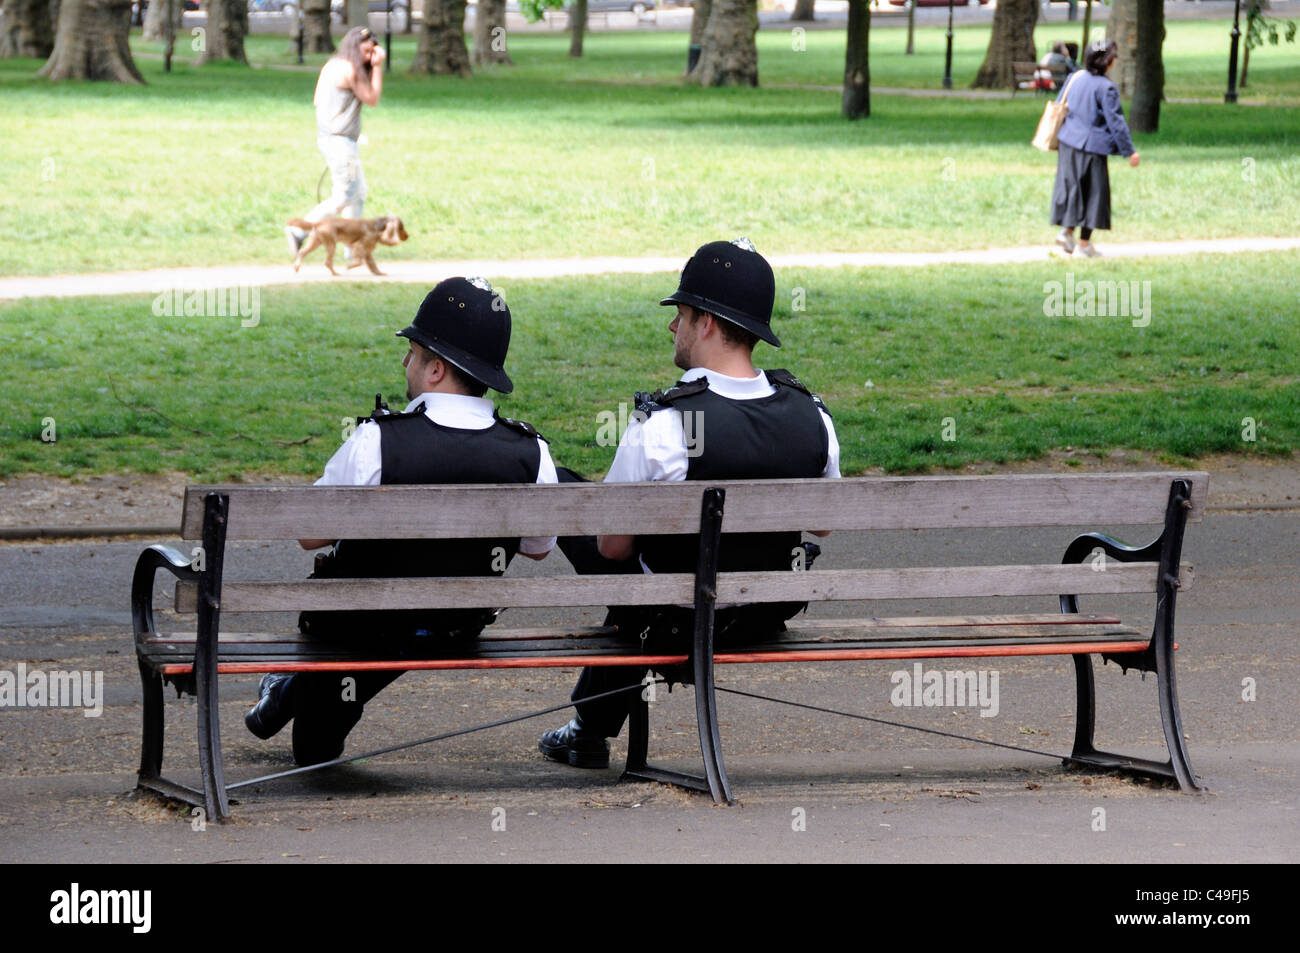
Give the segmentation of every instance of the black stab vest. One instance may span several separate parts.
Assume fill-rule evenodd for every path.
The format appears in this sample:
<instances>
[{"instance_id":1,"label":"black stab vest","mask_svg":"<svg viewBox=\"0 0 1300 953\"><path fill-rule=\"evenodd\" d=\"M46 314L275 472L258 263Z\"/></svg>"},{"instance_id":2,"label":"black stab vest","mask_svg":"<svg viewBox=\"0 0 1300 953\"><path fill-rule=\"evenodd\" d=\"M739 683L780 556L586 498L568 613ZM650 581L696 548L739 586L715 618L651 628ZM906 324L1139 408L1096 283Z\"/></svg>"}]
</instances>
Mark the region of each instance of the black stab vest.
<instances>
[{"instance_id":1,"label":"black stab vest","mask_svg":"<svg viewBox=\"0 0 1300 953\"><path fill-rule=\"evenodd\" d=\"M413 413L384 415L373 418L381 430L381 484L535 483L541 462L536 433L529 425L496 417L492 426L484 430L457 429L434 423L421 409ZM345 540L337 548L341 577L501 575L492 569L492 549L502 547L510 560L517 553L518 538L462 540Z\"/></svg>"},{"instance_id":2,"label":"black stab vest","mask_svg":"<svg viewBox=\"0 0 1300 953\"><path fill-rule=\"evenodd\" d=\"M820 412L825 409L820 400L786 370L768 370L765 375L776 390L771 396L752 399L728 399L707 388L707 377L680 383L666 392L637 395L637 408L649 414L670 406L694 417L683 421L689 452L700 451L688 459L687 480L820 478L827 464L830 443ZM722 538L719 561L720 572L791 568L802 534L792 533L727 533ZM638 537L638 552L652 572L694 572L698 555L698 535Z\"/></svg>"},{"instance_id":3,"label":"black stab vest","mask_svg":"<svg viewBox=\"0 0 1300 953\"><path fill-rule=\"evenodd\" d=\"M528 424L497 416L492 426L483 430L460 429L437 424L424 414L422 404L414 412L373 416L381 437L381 484L536 483L542 457L536 431ZM517 554L519 538L430 540L410 539L339 541L330 557L318 563L316 577L346 578L502 575L502 570L493 567L502 562L496 548L504 549L506 565ZM417 629L482 628L482 610L393 610L366 612L304 612L305 630L318 634L342 634L376 626L392 632L407 632Z\"/></svg>"}]
</instances>

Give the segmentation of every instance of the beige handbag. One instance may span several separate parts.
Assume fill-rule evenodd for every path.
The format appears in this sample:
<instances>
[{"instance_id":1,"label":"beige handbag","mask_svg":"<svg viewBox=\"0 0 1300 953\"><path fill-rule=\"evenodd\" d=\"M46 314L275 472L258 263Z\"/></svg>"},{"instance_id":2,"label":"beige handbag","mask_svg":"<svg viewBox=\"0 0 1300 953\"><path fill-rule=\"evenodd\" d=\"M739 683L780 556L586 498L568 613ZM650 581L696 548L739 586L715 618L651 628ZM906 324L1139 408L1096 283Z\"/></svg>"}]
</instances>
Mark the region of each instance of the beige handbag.
<instances>
[{"instance_id":1,"label":"beige handbag","mask_svg":"<svg viewBox=\"0 0 1300 953\"><path fill-rule=\"evenodd\" d=\"M1046 104L1031 143L1035 148L1045 152L1058 150L1058 132L1068 113L1067 101L1070 88L1076 77L1084 70L1077 70L1067 82L1060 101L1050 101Z\"/></svg>"}]
</instances>

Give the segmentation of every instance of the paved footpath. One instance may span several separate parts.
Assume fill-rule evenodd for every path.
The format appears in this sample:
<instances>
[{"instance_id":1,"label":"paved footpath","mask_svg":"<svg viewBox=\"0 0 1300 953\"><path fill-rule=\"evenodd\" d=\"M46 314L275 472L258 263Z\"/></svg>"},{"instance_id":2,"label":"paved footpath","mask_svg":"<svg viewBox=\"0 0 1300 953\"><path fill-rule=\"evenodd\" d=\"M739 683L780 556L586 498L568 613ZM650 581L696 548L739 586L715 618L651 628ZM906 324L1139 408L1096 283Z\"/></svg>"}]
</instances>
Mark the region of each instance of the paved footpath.
<instances>
[{"instance_id":1,"label":"paved footpath","mask_svg":"<svg viewBox=\"0 0 1300 953\"><path fill-rule=\"evenodd\" d=\"M295 273L290 265L236 265L206 268L183 268L84 274L0 278L0 301L31 297L68 297L160 292L165 289L281 285L347 281L379 281L433 284L449 276L479 274L494 280L568 277L601 274L642 274L680 271L681 256L663 257L617 257L499 260L403 261L385 262L386 275L380 278L354 270L335 278L316 263ZM1080 256L1063 256L1054 246L1043 244L1023 247L927 252L844 252L773 255L768 258L775 268L884 267L911 267L947 264L1000 264L1034 262ZM1102 245L1105 258L1163 257L1195 254L1285 251L1300 248L1300 237L1252 237L1123 243Z\"/></svg>"},{"instance_id":2,"label":"paved footpath","mask_svg":"<svg viewBox=\"0 0 1300 953\"><path fill-rule=\"evenodd\" d=\"M728 768L741 803L730 809L662 786L618 783L624 743L616 742L613 769L582 772L545 761L535 750L537 735L564 716L529 721L242 791L232 824L198 827L187 813L131 794L142 713L126 602L133 559L145 545L168 537L0 546L0 669L103 671L102 716L51 708L0 708L0 858L6 862L307 863L351 861L878 862L1295 862L1300 859L1300 707L1295 703L1300 664L1294 637L1300 622L1300 495L1295 466L1254 463L1236 474L1212 471L1210 513L1188 529L1185 557L1197 567L1194 585L1178 600L1178 683L1192 763L1209 788L1201 797L1129 780L1064 772L1056 760L725 696L720 701ZM728 686L1046 751L1067 751L1073 728L1072 675L1068 659L999 660L1001 708L993 719L967 709L895 709L890 702L892 664L728 666L721 678ZM407 674L371 705L350 743L353 753L542 707L567 697L572 671ZM903 551L918 564L987 559L989 550L1051 559L1071 531L992 530L972 540L952 533L838 533L825 543L827 569L867 565ZM1108 665L1098 675L1099 738L1118 750L1157 757L1161 742L1154 681ZM290 766L288 732L266 743L252 738L239 723L258 681L251 676L223 679L220 707L227 774L233 781ZM673 768L699 770L690 689L656 698L653 743L657 759ZM306 575L311 557L293 545L235 544L229 557L232 573L293 579ZM168 696L167 768L183 781L195 777L193 703ZM1086 608L1150 619L1150 600L1095 598ZM511 565L510 575L564 572L561 556L542 564ZM1006 611L1044 610L1042 601L1012 600ZM925 610L924 603L889 604L891 615ZM248 621L228 616L232 632Z\"/></svg>"}]
</instances>

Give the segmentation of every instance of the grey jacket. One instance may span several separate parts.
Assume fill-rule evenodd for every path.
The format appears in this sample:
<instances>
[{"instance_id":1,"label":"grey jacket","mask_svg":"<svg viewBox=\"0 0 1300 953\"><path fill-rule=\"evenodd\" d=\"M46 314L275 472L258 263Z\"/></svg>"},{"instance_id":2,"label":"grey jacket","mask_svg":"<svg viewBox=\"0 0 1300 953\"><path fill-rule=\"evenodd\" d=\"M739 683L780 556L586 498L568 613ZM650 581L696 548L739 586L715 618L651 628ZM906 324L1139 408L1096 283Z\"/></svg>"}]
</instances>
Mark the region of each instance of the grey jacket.
<instances>
[{"instance_id":1,"label":"grey jacket","mask_svg":"<svg viewBox=\"0 0 1300 953\"><path fill-rule=\"evenodd\" d=\"M1071 148L1096 154L1128 156L1135 152L1128 127L1124 119L1118 89L1105 77L1081 70L1070 75L1070 81L1058 96L1058 103L1063 96L1068 106L1068 114L1058 133L1058 140Z\"/></svg>"}]
</instances>

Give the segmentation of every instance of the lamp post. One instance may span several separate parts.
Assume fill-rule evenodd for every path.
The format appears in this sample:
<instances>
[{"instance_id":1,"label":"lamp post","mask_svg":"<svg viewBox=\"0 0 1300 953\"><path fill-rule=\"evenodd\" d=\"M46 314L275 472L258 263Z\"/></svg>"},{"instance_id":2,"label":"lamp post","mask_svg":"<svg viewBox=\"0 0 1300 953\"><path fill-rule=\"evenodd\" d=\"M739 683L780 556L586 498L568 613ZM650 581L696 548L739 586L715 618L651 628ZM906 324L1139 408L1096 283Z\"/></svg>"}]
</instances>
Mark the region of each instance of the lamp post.
<instances>
[{"instance_id":1,"label":"lamp post","mask_svg":"<svg viewBox=\"0 0 1300 953\"><path fill-rule=\"evenodd\" d=\"M953 0L948 1L948 13L949 13L946 38L945 72L943 80L943 89L952 89L952 63L953 41L953 21L954 5Z\"/></svg>"},{"instance_id":2,"label":"lamp post","mask_svg":"<svg viewBox=\"0 0 1300 953\"><path fill-rule=\"evenodd\" d=\"M386 13L385 34L385 50L386 54L385 65L385 73L391 72L392 63L391 44L391 22L392 0L386 0L385 15Z\"/></svg>"},{"instance_id":3,"label":"lamp post","mask_svg":"<svg viewBox=\"0 0 1300 953\"><path fill-rule=\"evenodd\" d=\"M1238 50L1240 34L1239 23L1240 0L1236 0L1234 7L1234 21L1231 33L1231 41L1228 74L1228 86L1225 95L1225 103L1236 103L1238 98L1237 93L1237 80Z\"/></svg>"}]
</instances>

